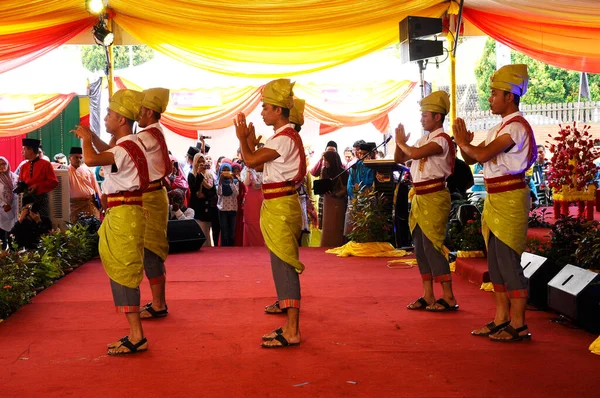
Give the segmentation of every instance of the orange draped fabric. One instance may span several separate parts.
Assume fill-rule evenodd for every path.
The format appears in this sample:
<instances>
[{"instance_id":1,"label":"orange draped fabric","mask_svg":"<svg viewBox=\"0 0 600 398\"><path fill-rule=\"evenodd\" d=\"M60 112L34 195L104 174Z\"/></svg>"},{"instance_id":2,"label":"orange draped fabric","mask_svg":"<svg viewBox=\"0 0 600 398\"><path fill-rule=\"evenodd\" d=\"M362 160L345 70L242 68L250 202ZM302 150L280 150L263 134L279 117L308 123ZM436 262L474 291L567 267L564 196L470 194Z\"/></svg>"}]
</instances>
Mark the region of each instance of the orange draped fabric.
<instances>
[{"instance_id":1,"label":"orange draped fabric","mask_svg":"<svg viewBox=\"0 0 600 398\"><path fill-rule=\"evenodd\" d=\"M372 121L373 126L382 133L386 132L389 126L389 117L386 113L386 115L376 120ZM342 127L326 125L327 124L320 124L319 129L319 135L325 135L333 132L337 130Z\"/></svg>"},{"instance_id":2,"label":"orange draped fabric","mask_svg":"<svg viewBox=\"0 0 600 398\"><path fill-rule=\"evenodd\" d=\"M57 48L87 29L91 29L97 19L94 18L88 18L36 30L4 35L0 35L0 74L27 63Z\"/></svg>"},{"instance_id":3,"label":"orange draped fabric","mask_svg":"<svg viewBox=\"0 0 600 398\"><path fill-rule=\"evenodd\" d=\"M355 114L336 114L313 106L307 103L305 107L305 116L321 123L320 130L320 135L328 134L342 127L351 127L373 122L376 128L381 131L386 129L385 118L389 112L398 106L410 93L416 85L416 82L407 82L397 94L394 101L378 108L376 113L366 112L363 114L359 113ZM389 124L389 120L386 122Z\"/></svg>"},{"instance_id":4,"label":"orange draped fabric","mask_svg":"<svg viewBox=\"0 0 600 398\"><path fill-rule=\"evenodd\" d=\"M64 110L76 94L71 92L70 94L44 95L38 97L34 104L34 110L29 112L22 112L0 113L0 137L8 137L26 134L43 126L52 120Z\"/></svg>"},{"instance_id":5,"label":"orange draped fabric","mask_svg":"<svg viewBox=\"0 0 600 398\"><path fill-rule=\"evenodd\" d=\"M323 101L321 86L296 84L295 89L297 95L313 103L319 102L318 106L307 103L305 109L305 116L321 124L320 131L321 135L332 132L340 128L372 123L380 131L385 132L389 124L387 114L401 103L416 86L416 82L403 81L381 86L381 90L375 90L375 94L380 95L379 103L366 107L361 103L351 102L349 107L327 106L327 102ZM240 112L247 114L251 113L261 102L263 86L249 86L235 89L233 94L229 95L223 94L230 100L214 106L178 107L171 105L161 118L161 123L170 130L180 135L190 138L196 138L198 130L212 130L232 127L232 119ZM143 88L125 79L116 76L115 80L117 88L121 89L125 88L143 91ZM230 91L231 87L214 90Z\"/></svg>"},{"instance_id":6,"label":"orange draped fabric","mask_svg":"<svg viewBox=\"0 0 600 398\"><path fill-rule=\"evenodd\" d=\"M464 15L467 20L489 36L502 43L533 58L551 65L563 68L593 73L600 73L600 47L597 42L600 37L600 27L585 26L579 23L566 21L554 22L552 18L519 18L519 14L508 16L499 15L465 7ZM567 1L564 6L568 8Z\"/></svg>"}]
</instances>

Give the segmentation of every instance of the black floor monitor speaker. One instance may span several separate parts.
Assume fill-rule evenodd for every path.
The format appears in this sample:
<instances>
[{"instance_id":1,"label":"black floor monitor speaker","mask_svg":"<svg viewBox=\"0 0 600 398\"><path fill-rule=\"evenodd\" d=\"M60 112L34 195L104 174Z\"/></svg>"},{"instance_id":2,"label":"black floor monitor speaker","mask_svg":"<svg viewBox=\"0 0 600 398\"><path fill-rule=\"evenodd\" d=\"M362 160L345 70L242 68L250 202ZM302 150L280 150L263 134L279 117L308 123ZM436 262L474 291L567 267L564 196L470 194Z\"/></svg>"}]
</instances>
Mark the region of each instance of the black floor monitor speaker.
<instances>
[{"instance_id":1,"label":"black floor monitor speaker","mask_svg":"<svg viewBox=\"0 0 600 398\"><path fill-rule=\"evenodd\" d=\"M169 253L176 253L192 251L196 251L200 249L204 243L206 239L198 223L194 220L169 220L167 228L167 236L169 243Z\"/></svg>"},{"instance_id":2,"label":"black floor monitor speaker","mask_svg":"<svg viewBox=\"0 0 600 398\"><path fill-rule=\"evenodd\" d=\"M548 283L557 275L561 268L547 258L530 253L524 252L521 258L521 264L524 274L528 281L528 291L529 303L537 308L544 309L548 307Z\"/></svg>"},{"instance_id":3,"label":"black floor monitor speaker","mask_svg":"<svg viewBox=\"0 0 600 398\"><path fill-rule=\"evenodd\" d=\"M593 333L600 333L600 274L567 264L548 284L548 303L549 307L568 317L580 326Z\"/></svg>"}]
</instances>

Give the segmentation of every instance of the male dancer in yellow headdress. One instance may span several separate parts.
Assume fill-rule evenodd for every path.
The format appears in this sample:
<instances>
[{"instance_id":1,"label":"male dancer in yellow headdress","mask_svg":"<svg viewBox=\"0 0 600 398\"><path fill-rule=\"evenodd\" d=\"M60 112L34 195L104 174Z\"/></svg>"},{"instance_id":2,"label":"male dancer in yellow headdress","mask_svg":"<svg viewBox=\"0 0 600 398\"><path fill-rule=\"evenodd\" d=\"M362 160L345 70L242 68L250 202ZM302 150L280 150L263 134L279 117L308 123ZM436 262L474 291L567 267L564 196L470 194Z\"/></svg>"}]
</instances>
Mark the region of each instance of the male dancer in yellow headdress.
<instances>
[{"instance_id":1,"label":"male dancer in yellow headdress","mask_svg":"<svg viewBox=\"0 0 600 398\"><path fill-rule=\"evenodd\" d=\"M129 335L108 346L108 355L130 354L147 350L149 344L144 336L139 313L140 303L139 285L143 277L143 254L146 219L143 209L142 193L147 187L149 182L147 161L143 152L132 133L132 127L139 114L143 93L131 90L120 90L114 94L110 100L105 122L106 128L116 142L115 146L99 153L94 148L92 142L94 134L89 128L80 126L74 131L82 141L84 158L89 166L103 166L105 180L102 186L104 204L107 211L99 232L99 251L102 263L110 279L113 297L117 312L125 313L130 327Z\"/></svg>"},{"instance_id":2,"label":"male dancer in yellow headdress","mask_svg":"<svg viewBox=\"0 0 600 398\"><path fill-rule=\"evenodd\" d=\"M144 242L144 267L152 292L152 302L147 303L141 310L140 315L142 319L164 317L168 315L165 293L166 284L164 263L168 253L167 227L169 214L169 203L167 194L162 182L163 178L171 172L172 166L162 128L159 122L161 115L166 110L169 100L169 90L162 88L151 88L143 92L144 96L138 121L138 125L144 129L137 133L138 144L144 148L148 163L150 183L143 195L144 206L152 216L147 219Z\"/></svg>"},{"instance_id":3,"label":"male dancer in yellow headdress","mask_svg":"<svg viewBox=\"0 0 600 398\"><path fill-rule=\"evenodd\" d=\"M450 194L445 184L446 178L452 174L455 158L455 148L450 136L443 131L444 120L450 108L450 102L447 92L437 90L421 100L421 124L427 134L418 140L414 146L409 146L407 142L410 134L406 134L403 125L399 124L396 130L396 148L394 156L395 161L401 163L412 159L411 172L415 193L412 201L409 219L409 225L413 237L418 265L422 279L424 295L408 306L409 310L426 310L434 312L452 311L458 309L452 288L451 273L443 244L451 205ZM433 288L433 280L442 284L443 296L436 301Z\"/></svg>"},{"instance_id":4,"label":"male dancer in yellow headdress","mask_svg":"<svg viewBox=\"0 0 600 398\"><path fill-rule=\"evenodd\" d=\"M306 181L311 178L309 173L297 186L298 197L300 202L302 218L301 233L301 244L308 246L310 235L302 232L309 231L308 207L310 199L310 190L309 185L311 186L310 181ZM293 128L299 133L304 122L304 116L305 100L297 98L293 98L293 106L290 110L289 115L289 121ZM273 303L265 307L265 313L270 314L279 314L287 312L287 308L281 308L278 300Z\"/></svg>"},{"instance_id":5,"label":"male dancer in yellow headdress","mask_svg":"<svg viewBox=\"0 0 600 398\"><path fill-rule=\"evenodd\" d=\"M306 175L306 162L302 140L297 132L289 122L290 110L293 106L293 83L288 79L279 79L270 82L264 87L263 94L262 116L265 124L274 128L275 134L267 140L263 148L255 150L258 141L252 124L247 126L244 113L239 113L234 123L244 162L249 167L257 169L263 168L263 183L262 187L264 199L261 211L261 230L270 253L272 270L278 297L279 307L283 310L287 309L287 321L285 325L263 336L262 346L266 348L278 348L299 345L301 340L299 327L300 291L299 274L304 270L304 266L299 260L298 241L301 233L302 221L301 209L296 188Z\"/></svg>"},{"instance_id":6,"label":"male dancer in yellow headdress","mask_svg":"<svg viewBox=\"0 0 600 398\"><path fill-rule=\"evenodd\" d=\"M454 136L466 162L470 164L478 162L483 164L486 189L488 193L485 200L482 221L482 230L488 249L488 263L490 278L494 286L496 305L496 313L493 321L471 333L476 336L488 336L492 341L509 342L531 339L525 320L527 296L527 285L520 262L521 255L525 248L529 208L529 191L525 182L525 173L535 161L537 156L535 139L532 128L519 111L520 97L526 93L528 84L527 66L522 64L504 66L497 71L492 78L489 102L492 113L502 116L502 122L489 130L486 139L477 146L470 145L474 135L467 130L464 120L458 118L453 127Z\"/></svg>"}]
</instances>

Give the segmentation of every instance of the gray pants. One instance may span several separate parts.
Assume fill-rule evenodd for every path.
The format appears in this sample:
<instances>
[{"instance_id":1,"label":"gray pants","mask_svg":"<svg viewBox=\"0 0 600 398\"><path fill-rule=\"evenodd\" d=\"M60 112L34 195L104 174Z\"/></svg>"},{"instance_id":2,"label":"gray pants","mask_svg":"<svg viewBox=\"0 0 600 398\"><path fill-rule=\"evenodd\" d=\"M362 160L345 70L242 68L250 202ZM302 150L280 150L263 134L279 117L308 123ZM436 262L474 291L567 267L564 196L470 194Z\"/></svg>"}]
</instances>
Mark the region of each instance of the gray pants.
<instances>
[{"instance_id":1,"label":"gray pants","mask_svg":"<svg viewBox=\"0 0 600 398\"><path fill-rule=\"evenodd\" d=\"M527 298L528 294L527 289L527 280L524 275L522 267L520 263L521 259L517 253L499 239L490 231L488 243L488 266L490 279L494 287L494 292L506 292L510 298Z\"/></svg>"},{"instance_id":2,"label":"gray pants","mask_svg":"<svg viewBox=\"0 0 600 398\"><path fill-rule=\"evenodd\" d=\"M163 260L157 255L153 252L146 248L144 248L144 267L145 273L151 285L162 283L165 279L165 269Z\"/></svg>"},{"instance_id":3,"label":"gray pants","mask_svg":"<svg viewBox=\"0 0 600 398\"><path fill-rule=\"evenodd\" d=\"M451 281L451 273L447 259L437 250L435 248L433 244L422 231L418 223L412 233L414 243L417 261L421 276L424 281L434 280L437 282L442 282Z\"/></svg>"},{"instance_id":4,"label":"gray pants","mask_svg":"<svg viewBox=\"0 0 600 398\"><path fill-rule=\"evenodd\" d=\"M113 298L117 312L124 313L139 312L140 302L140 288L130 288L122 285L116 282L111 279L110 281Z\"/></svg>"},{"instance_id":5,"label":"gray pants","mask_svg":"<svg viewBox=\"0 0 600 398\"><path fill-rule=\"evenodd\" d=\"M301 294L299 276L294 267L281 260L272 251L270 253L272 272L280 308L300 308L300 302Z\"/></svg>"}]
</instances>

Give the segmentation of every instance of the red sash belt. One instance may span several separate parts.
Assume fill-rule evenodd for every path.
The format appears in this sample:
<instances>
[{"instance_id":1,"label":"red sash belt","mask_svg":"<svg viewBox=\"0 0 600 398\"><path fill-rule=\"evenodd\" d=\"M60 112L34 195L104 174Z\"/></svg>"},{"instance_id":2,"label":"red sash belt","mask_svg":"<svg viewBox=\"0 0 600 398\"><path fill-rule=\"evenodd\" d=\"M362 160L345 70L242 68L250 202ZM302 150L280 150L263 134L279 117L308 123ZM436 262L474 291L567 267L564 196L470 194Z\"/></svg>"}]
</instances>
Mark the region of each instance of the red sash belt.
<instances>
[{"instance_id":1,"label":"red sash belt","mask_svg":"<svg viewBox=\"0 0 600 398\"><path fill-rule=\"evenodd\" d=\"M484 179L486 190L489 193L500 193L524 188L527 186L525 182L525 174L523 173L513 175L508 175L486 179Z\"/></svg>"},{"instance_id":2,"label":"red sash belt","mask_svg":"<svg viewBox=\"0 0 600 398\"><path fill-rule=\"evenodd\" d=\"M445 189L445 178L439 178L437 179L430 180L414 183L413 185L415 189L415 194L420 195L437 192Z\"/></svg>"},{"instance_id":3,"label":"red sash belt","mask_svg":"<svg viewBox=\"0 0 600 398\"><path fill-rule=\"evenodd\" d=\"M133 191L121 192L107 195L107 208L115 207L123 205L135 205L142 206L143 204L142 196L143 192L139 190Z\"/></svg>"},{"instance_id":4,"label":"red sash belt","mask_svg":"<svg viewBox=\"0 0 600 398\"><path fill-rule=\"evenodd\" d=\"M286 196L290 196L296 193L296 190L293 182L289 181L283 181L285 182L267 183L262 185L262 190L264 199L271 199Z\"/></svg>"},{"instance_id":5,"label":"red sash belt","mask_svg":"<svg viewBox=\"0 0 600 398\"><path fill-rule=\"evenodd\" d=\"M145 190L143 190L143 193L148 193L153 192L159 190L161 190L163 186L162 180L157 180L152 182L151 182Z\"/></svg>"}]
</instances>

